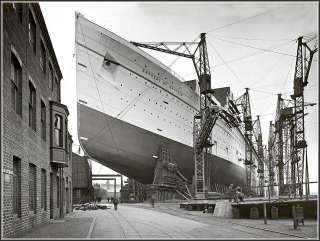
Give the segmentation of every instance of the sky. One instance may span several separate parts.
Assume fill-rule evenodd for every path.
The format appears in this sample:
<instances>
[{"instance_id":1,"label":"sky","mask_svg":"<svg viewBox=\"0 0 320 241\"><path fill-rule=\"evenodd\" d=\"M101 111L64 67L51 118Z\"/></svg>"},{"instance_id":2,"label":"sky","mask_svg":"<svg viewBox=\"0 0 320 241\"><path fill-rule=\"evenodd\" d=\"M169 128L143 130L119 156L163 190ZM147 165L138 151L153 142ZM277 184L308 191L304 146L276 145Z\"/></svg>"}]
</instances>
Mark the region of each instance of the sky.
<instances>
[{"instance_id":1,"label":"sky","mask_svg":"<svg viewBox=\"0 0 320 241\"><path fill-rule=\"evenodd\" d=\"M296 39L300 36L310 37L318 34L318 2L302 2L89 2L39 2L63 76L61 87L62 102L68 106L70 112L69 121L69 130L73 137L75 152L78 148L76 96L75 43L75 12L79 12L91 21L111 31L129 41L146 42L175 41L175 42L194 41L202 32L206 33L213 88L230 86L235 98L240 97L244 92L246 87L250 88L249 92L253 119L260 115L261 125L263 136L263 144L267 144L268 138L269 122L274 121L278 93L282 93L284 98L289 99L293 91L293 85L295 58L297 46ZM317 103L316 106L305 108L308 114L305 118L306 126L306 138L308 145L308 153L310 182L318 180L318 89L318 52L315 57L311 68L308 85L305 89L305 101ZM168 65L174 63L171 68L187 80L194 79L196 75L192 64L190 60L148 51L151 54ZM107 168L93 162L93 173L114 173ZM315 190L315 186L311 184L311 191ZM272 48L274 52L264 51Z\"/></svg>"}]
</instances>

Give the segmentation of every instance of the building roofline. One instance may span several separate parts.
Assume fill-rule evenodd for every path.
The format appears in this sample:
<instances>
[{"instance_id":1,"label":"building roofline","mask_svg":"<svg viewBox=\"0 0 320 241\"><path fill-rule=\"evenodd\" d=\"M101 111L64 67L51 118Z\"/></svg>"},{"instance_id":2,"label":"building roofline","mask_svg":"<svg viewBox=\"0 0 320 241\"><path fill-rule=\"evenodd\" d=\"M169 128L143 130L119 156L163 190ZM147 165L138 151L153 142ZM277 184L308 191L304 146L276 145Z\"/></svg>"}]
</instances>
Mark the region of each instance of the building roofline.
<instances>
[{"instance_id":1,"label":"building roofline","mask_svg":"<svg viewBox=\"0 0 320 241\"><path fill-rule=\"evenodd\" d=\"M59 79L60 81L63 77L58 61L56 57L54 49L50 38L49 33L46 26L45 22L39 3L30 3L33 8L38 20L39 25L42 31L43 37L45 40L47 44L48 49L53 60L53 64L57 73Z\"/></svg>"}]
</instances>

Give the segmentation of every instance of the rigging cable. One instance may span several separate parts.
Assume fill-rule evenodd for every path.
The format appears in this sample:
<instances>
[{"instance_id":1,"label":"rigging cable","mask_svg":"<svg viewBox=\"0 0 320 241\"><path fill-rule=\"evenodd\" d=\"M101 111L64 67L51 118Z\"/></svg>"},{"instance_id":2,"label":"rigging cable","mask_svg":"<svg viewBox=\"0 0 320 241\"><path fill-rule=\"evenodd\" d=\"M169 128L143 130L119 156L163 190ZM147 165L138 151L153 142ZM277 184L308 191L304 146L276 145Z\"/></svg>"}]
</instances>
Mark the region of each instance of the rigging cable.
<instances>
[{"instance_id":1,"label":"rigging cable","mask_svg":"<svg viewBox=\"0 0 320 241\"><path fill-rule=\"evenodd\" d=\"M259 50L267 52L269 52L282 55L288 56L296 58L296 56L291 54L280 52L274 51L269 49L261 48L245 44L239 43L232 41L220 38L215 37L211 37L221 41L227 42L231 44L237 45L245 47Z\"/></svg>"},{"instance_id":2,"label":"rigging cable","mask_svg":"<svg viewBox=\"0 0 320 241\"><path fill-rule=\"evenodd\" d=\"M243 82L232 69L225 61L214 46L207 38L207 41L209 44L217 54L221 60L222 60L233 75L239 80L241 84L245 87L244 83Z\"/></svg>"},{"instance_id":3,"label":"rigging cable","mask_svg":"<svg viewBox=\"0 0 320 241\"><path fill-rule=\"evenodd\" d=\"M214 35L221 38L234 39L239 39L253 41L259 41L274 42L287 41L291 41L295 39L284 38L282 39L268 39L258 38L254 38L238 37L233 36L217 35L216 34Z\"/></svg>"},{"instance_id":4,"label":"rigging cable","mask_svg":"<svg viewBox=\"0 0 320 241\"><path fill-rule=\"evenodd\" d=\"M218 27L212 29L207 31L207 33L213 32L230 26L241 23L242 22L246 21L250 19L256 18L256 17L264 15L269 13L275 10L276 8L272 9L270 9L268 10L254 15L244 18L241 19L231 23Z\"/></svg>"},{"instance_id":5,"label":"rigging cable","mask_svg":"<svg viewBox=\"0 0 320 241\"><path fill-rule=\"evenodd\" d=\"M263 51L259 50L260 51L253 52L252 54L246 55L236 58L226 61L228 63L240 61L251 57L254 56L262 54L265 54L266 52L267 51ZM268 50L272 50L277 49L283 46L288 44L287 40L285 43L282 43L278 45L274 45L269 48L268 49ZM217 67L225 65L223 64L225 63L222 63L214 65L214 67ZM290 42L292 41L291 39Z\"/></svg>"},{"instance_id":6,"label":"rigging cable","mask_svg":"<svg viewBox=\"0 0 320 241\"><path fill-rule=\"evenodd\" d=\"M263 78L259 78L259 81L258 81L250 87L252 88L253 87L259 87L262 85L256 85L258 84L256 83L260 84L258 83L260 82L265 82L266 80L267 79L271 77L269 77L272 72L273 72L276 67L278 67L278 73L280 69L281 70L280 66L280 62L284 59L281 59L280 57L276 60L278 61L274 61L274 65L270 68L269 69L264 76L261 77ZM289 45L290 49L295 43L292 43L293 44ZM292 61L296 60L292 58Z\"/></svg>"},{"instance_id":7,"label":"rigging cable","mask_svg":"<svg viewBox=\"0 0 320 241\"><path fill-rule=\"evenodd\" d=\"M289 79L289 75L293 67L293 65L295 61L295 59L292 59L291 62L290 66L288 71L284 82L280 90L281 93L287 84Z\"/></svg>"}]
</instances>

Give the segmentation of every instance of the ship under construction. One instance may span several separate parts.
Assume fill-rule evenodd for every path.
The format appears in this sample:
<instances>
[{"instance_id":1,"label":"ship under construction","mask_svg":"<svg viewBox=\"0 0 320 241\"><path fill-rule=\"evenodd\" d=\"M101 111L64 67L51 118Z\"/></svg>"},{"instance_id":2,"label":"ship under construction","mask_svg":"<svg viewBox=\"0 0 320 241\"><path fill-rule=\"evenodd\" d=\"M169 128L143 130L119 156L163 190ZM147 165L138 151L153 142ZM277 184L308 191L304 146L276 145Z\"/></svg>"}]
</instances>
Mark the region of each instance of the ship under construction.
<instances>
[{"instance_id":1,"label":"ship under construction","mask_svg":"<svg viewBox=\"0 0 320 241\"><path fill-rule=\"evenodd\" d=\"M83 149L88 155L102 164L128 177L136 180L144 184L151 184L155 181L157 161L160 157L159 148L164 147L169 151L170 161L176 165L182 177L188 182L194 182L195 167L194 162L194 145L193 141L194 117L199 111L200 105L200 95L197 80L185 80L159 61L132 43L86 19L82 14L76 13L75 25L76 31L75 43L76 49L76 65L78 124L79 141ZM231 183L244 188L247 184L248 173L246 173L246 147L249 141L241 129L242 125L231 125L226 118L218 118L212 129L211 138L212 145L208 150L204 167L205 177L205 185L209 191L217 191L217 187L226 187ZM231 107L237 112L236 102L229 87L213 89L212 101L228 112ZM250 177L250 185L254 186L258 185L257 165L249 165L252 170ZM251 163L257 163L258 157L256 152L252 150Z\"/></svg>"}]
</instances>

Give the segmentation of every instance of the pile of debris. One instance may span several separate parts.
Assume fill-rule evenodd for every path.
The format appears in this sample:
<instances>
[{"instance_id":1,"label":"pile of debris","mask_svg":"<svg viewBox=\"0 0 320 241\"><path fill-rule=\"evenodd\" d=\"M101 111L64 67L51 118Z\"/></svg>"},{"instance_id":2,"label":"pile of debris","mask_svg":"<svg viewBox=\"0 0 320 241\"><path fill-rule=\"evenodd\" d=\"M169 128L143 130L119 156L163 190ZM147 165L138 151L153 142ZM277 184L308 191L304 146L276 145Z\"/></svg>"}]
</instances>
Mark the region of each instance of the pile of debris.
<instances>
[{"instance_id":1,"label":"pile of debris","mask_svg":"<svg viewBox=\"0 0 320 241\"><path fill-rule=\"evenodd\" d=\"M73 206L73 210L80 210L85 211L89 210L106 209L110 209L111 207L110 205L106 204L89 203L84 203L82 204L74 204Z\"/></svg>"}]
</instances>

